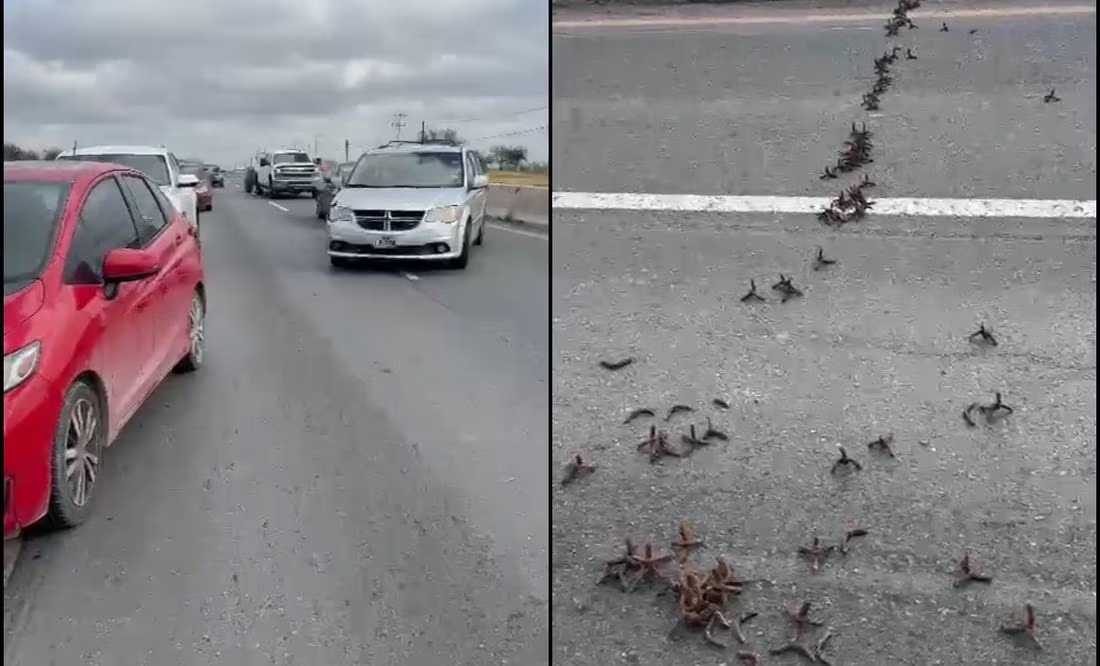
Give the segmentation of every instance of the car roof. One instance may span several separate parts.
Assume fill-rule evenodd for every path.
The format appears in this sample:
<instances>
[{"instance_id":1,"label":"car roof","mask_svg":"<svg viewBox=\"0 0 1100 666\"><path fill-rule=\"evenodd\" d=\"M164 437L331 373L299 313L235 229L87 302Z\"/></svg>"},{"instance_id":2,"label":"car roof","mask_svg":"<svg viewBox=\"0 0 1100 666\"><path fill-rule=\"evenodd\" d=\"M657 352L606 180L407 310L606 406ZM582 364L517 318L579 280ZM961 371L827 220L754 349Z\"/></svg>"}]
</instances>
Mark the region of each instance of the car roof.
<instances>
[{"instance_id":1,"label":"car roof","mask_svg":"<svg viewBox=\"0 0 1100 666\"><path fill-rule=\"evenodd\" d=\"M385 153L403 153L426 152L453 153L460 153L464 150L462 146L427 142L429 143L396 143L384 145L365 152L374 154Z\"/></svg>"},{"instance_id":2,"label":"car roof","mask_svg":"<svg viewBox=\"0 0 1100 666\"><path fill-rule=\"evenodd\" d=\"M16 161L4 163L4 182L15 181L50 181L73 182L82 178L93 178L105 173L124 170L133 171L124 166L102 162L90 161L54 161Z\"/></svg>"},{"instance_id":3,"label":"car roof","mask_svg":"<svg viewBox=\"0 0 1100 666\"><path fill-rule=\"evenodd\" d=\"M167 158L170 151L163 147L134 145L101 145L81 148L78 147L75 151L71 150L64 151L60 156L71 156L113 154L134 155L159 155Z\"/></svg>"}]
</instances>

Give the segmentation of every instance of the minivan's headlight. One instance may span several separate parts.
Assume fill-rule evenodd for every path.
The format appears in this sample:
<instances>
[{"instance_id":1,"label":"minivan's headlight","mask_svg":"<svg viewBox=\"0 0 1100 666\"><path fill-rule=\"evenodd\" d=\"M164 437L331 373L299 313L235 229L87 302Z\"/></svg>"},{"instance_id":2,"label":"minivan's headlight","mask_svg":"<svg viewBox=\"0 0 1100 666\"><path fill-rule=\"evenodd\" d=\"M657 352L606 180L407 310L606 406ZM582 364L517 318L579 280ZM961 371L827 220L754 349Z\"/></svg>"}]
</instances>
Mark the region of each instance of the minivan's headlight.
<instances>
[{"instance_id":1,"label":"minivan's headlight","mask_svg":"<svg viewBox=\"0 0 1100 666\"><path fill-rule=\"evenodd\" d=\"M428 211L425 220L426 222L443 223L453 223L459 221L461 214L461 207L456 205L431 209Z\"/></svg>"},{"instance_id":2,"label":"minivan's headlight","mask_svg":"<svg viewBox=\"0 0 1100 666\"><path fill-rule=\"evenodd\" d=\"M343 223L354 223L355 219L354 211L349 207L342 205L335 205L330 209L329 220L330 223L342 222Z\"/></svg>"},{"instance_id":3,"label":"minivan's headlight","mask_svg":"<svg viewBox=\"0 0 1100 666\"><path fill-rule=\"evenodd\" d=\"M10 391L25 381L35 371L39 359L40 341L35 341L4 356L4 393Z\"/></svg>"}]
</instances>

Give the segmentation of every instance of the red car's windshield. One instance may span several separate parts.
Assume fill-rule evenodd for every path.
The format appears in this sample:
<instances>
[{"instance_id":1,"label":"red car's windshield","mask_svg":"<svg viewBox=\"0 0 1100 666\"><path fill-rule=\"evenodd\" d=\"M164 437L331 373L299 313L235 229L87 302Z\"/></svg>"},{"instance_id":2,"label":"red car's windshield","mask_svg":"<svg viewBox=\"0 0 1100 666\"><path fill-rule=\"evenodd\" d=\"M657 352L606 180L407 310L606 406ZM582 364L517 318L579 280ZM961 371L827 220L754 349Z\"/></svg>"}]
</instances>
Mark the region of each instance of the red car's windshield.
<instances>
[{"instance_id":1,"label":"red car's windshield","mask_svg":"<svg viewBox=\"0 0 1100 666\"><path fill-rule=\"evenodd\" d=\"M47 262L52 249L59 218L69 190L69 184L64 182L21 181L4 183L3 205L4 209L4 281L5 295L15 292L39 277Z\"/></svg>"}]
</instances>

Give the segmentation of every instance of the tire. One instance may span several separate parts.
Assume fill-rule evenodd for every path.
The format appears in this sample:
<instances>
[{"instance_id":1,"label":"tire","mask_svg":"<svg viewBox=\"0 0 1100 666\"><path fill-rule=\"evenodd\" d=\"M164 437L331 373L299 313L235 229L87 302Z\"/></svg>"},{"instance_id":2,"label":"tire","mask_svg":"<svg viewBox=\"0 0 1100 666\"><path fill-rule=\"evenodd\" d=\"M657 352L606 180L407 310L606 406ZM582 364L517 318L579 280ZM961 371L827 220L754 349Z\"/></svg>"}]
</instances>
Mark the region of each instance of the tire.
<instances>
[{"instance_id":1,"label":"tire","mask_svg":"<svg viewBox=\"0 0 1100 666\"><path fill-rule=\"evenodd\" d=\"M83 380L79 380L68 389L52 444L50 474L50 496L44 524L48 529L66 529L78 526L89 516L102 466L103 452L106 447L107 429L104 401L91 384ZM74 473L67 474L71 466Z\"/></svg>"},{"instance_id":2,"label":"tire","mask_svg":"<svg viewBox=\"0 0 1100 666\"><path fill-rule=\"evenodd\" d=\"M266 190L266 195L268 199L274 199L276 198L274 190L272 186L272 182L269 178Z\"/></svg>"},{"instance_id":3,"label":"tire","mask_svg":"<svg viewBox=\"0 0 1100 666\"><path fill-rule=\"evenodd\" d=\"M193 372L201 368L204 360L205 348L205 324L206 306L205 299L201 292L196 291L193 296L188 313L188 328L190 344L188 350L172 370L177 373L188 373Z\"/></svg>"},{"instance_id":4,"label":"tire","mask_svg":"<svg viewBox=\"0 0 1100 666\"><path fill-rule=\"evenodd\" d=\"M462 270L466 268L469 262L471 247L470 231L468 228L464 234L462 249L460 255L456 258L451 260L450 267L457 270Z\"/></svg>"},{"instance_id":5,"label":"tire","mask_svg":"<svg viewBox=\"0 0 1100 666\"><path fill-rule=\"evenodd\" d=\"M324 211L322 211L319 203L315 205L315 212L317 219L322 220L326 218Z\"/></svg>"},{"instance_id":6,"label":"tire","mask_svg":"<svg viewBox=\"0 0 1100 666\"><path fill-rule=\"evenodd\" d=\"M335 269L343 269L351 267L353 261L345 257L329 256L329 257L331 267Z\"/></svg>"},{"instance_id":7,"label":"tire","mask_svg":"<svg viewBox=\"0 0 1100 666\"><path fill-rule=\"evenodd\" d=\"M484 219L483 219L480 226L477 237L475 238L474 243L475 245L479 246L483 245L484 240L485 224Z\"/></svg>"}]
</instances>

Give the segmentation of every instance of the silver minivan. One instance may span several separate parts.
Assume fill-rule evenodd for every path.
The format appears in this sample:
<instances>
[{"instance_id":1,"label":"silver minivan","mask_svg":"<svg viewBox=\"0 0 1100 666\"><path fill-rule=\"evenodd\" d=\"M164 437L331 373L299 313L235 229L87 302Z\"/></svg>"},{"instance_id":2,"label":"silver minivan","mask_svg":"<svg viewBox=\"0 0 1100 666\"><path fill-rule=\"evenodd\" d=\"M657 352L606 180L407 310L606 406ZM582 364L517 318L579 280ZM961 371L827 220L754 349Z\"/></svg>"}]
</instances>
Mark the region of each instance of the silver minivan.
<instances>
[{"instance_id":1,"label":"silver minivan","mask_svg":"<svg viewBox=\"0 0 1100 666\"><path fill-rule=\"evenodd\" d=\"M394 142L366 152L359 157L331 204L327 220L327 251L333 267L343 267L358 259L382 259L440 261L460 269L468 264L472 246L483 242L488 179L478 153L465 147L438 143Z\"/></svg>"}]
</instances>

